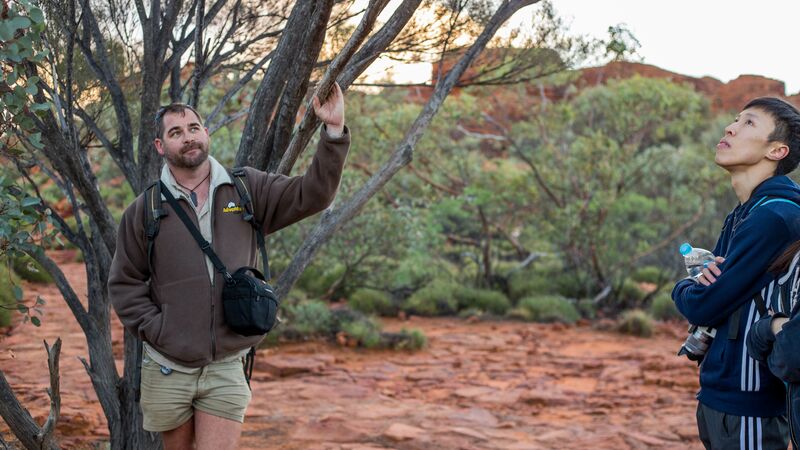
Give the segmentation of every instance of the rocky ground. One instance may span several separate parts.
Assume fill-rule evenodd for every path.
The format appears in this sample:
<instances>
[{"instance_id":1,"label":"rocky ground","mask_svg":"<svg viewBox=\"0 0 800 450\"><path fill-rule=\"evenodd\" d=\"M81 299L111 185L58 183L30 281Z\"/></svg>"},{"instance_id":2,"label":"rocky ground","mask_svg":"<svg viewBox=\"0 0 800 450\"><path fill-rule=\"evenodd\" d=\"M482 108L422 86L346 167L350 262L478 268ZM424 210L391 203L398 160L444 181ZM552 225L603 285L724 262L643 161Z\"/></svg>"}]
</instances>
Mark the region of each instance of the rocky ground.
<instances>
[{"instance_id":1,"label":"rocky ground","mask_svg":"<svg viewBox=\"0 0 800 450\"><path fill-rule=\"evenodd\" d=\"M291 344L260 351L253 377L253 399L243 428L242 449L582 449L699 448L694 421L694 393L697 389L696 366L674 355L684 335L681 324L661 325L653 339L635 338L593 328L588 324L573 327L506 322L470 322L458 319L414 319L385 321L385 329L421 328L429 338L429 348L415 353L358 350L320 343ZM48 302L40 329L27 324L12 329L0 339L0 367L34 417L44 419L50 406L45 389L48 382L43 339L52 344L59 335L63 341L61 364L62 414L58 429L63 448L102 448L108 433L102 413L78 357L87 357L85 338L53 286L26 285L26 296L42 295ZM85 292L83 265L69 262L69 255L62 255L62 266L78 292ZM121 330L117 324L113 338L118 349ZM1 421L0 432L9 437Z\"/></svg>"}]
</instances>

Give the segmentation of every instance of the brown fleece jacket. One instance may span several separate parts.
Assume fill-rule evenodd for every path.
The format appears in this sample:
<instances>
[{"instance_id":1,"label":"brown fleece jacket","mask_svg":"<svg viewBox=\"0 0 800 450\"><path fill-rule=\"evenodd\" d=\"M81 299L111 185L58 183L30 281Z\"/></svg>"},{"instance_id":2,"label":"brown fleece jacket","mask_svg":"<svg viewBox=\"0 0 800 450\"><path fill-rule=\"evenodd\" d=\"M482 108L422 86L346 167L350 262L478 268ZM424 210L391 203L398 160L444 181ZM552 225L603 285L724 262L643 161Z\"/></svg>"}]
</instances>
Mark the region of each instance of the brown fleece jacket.
<instances>
[{"instance_id":1,"label":"brown fleece jacket","mask_svg":"<svg viewBox=\"0 0 800 450\"><path fill-rule=\"evenodd\" d=\"M148 268L144 196L140 195L125 211L118 230L117 249L111 266L108 285L111 301L124 326L173 361L189 367L200 367L258 343L263 336L242 336L232 331L225 323L221 301L223 277L216 271L213 286L209 278L204 254L185 226L165 200L161 205L169 214L160 220L160 230L155 240L152 258L152 274ZM323 128L319 145L312 162L303 176L288 177L246 168L247 186L252 195L255 215L264 226L265 233L271 233L325 209L332 202L339 184L350 141L349 130L340 138L331 138ZM213 248L230 272L242 266L259 267L256 234L251 225L242 219L241 212L223 212L231 201L240 207L240 197L231 183L218 186L213 197L211 225ZM178 199L191 219L197 224L196 214L186 200Z\"/></svg>"}]
</instances>

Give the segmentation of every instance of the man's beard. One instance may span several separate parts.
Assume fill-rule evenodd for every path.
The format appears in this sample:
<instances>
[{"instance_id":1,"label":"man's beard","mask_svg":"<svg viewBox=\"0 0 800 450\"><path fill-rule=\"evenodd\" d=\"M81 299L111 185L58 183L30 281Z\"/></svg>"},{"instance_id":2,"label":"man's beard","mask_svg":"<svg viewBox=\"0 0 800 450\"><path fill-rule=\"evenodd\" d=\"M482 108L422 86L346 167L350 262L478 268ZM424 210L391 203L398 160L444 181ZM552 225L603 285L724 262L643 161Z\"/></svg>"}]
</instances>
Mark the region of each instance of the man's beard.
<instances>
[{"instance_id":1,"label":"man's beard","mask_svg":"<svg viewBox=\"0 0 800 450\"><path fill-rule=\"evenodd\" d=\"M208 151L205 145L199 142L193 142L183 146L179 151L174 153L170 152L165 152L165 156L171 166L184 169L195 169L208 159ZM190 156L188 152L193 149L199 149L200 151L195 154Z\"/></svg>"}]
</instances>

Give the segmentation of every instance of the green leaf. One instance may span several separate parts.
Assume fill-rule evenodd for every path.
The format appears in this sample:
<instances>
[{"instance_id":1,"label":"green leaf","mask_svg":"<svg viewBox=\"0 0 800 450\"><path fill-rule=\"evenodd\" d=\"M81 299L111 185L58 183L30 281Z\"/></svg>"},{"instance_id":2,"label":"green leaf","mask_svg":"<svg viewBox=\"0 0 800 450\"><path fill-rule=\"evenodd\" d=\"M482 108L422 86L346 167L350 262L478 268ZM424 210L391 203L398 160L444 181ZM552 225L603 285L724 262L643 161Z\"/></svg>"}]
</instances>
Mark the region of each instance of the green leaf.
<instances>
[{"instance_id":1,"label":"green leaf","mask_svg":"<svg viewBox=\"0 0 800 450\"><path fill-rule=\"evenodd\" d=\"M39 24L44 22L44 15L42 11L38 8L34 7L29 10L29 16L33 23Z\"/></svg>"},{"instance_id":2,"label":"green leaf","mask_svg":"<svg viewBox=\"0 0 800 450\"><path fill-rule=\"evenodd\" d=\"M41 141L41 132L37 132L30 135L29 134L28 140L31 145L38 149L42 149L43 145Z\"/></svg>"},{"instance_id":3,"label":"green leaf","mask_svg":"<svg viewBox=\"0 0 800 450\"><path fill-rule=\"evenodd\" d=\"M34 95L38 93L38 88L35 83L30 83L26 86L25 91L30 95Z\"/></svg>"},{"instance_id":4,"label":"green leaf","mask_svg":"<svg viewBox=\"0 0 800 450\"><path fill-rule=\"evenodd\" d=\"M18 303L17 308L17 309L20 313L27 314L29 310L29 307L21 303Z\"/></svg>"},{"instance_id":5,"label":"green leaf","mask_svg":"<svg viewBox=\"0 0 800 450\"><path fill-rule=\"evenodd\" d=\"M42 306L46 305L46 303L45 299L38 295L35 304L38 305L42 305Z\"/></svg>"},{"instance_id":6,"label":"green leaf","mask_svg":"<svg viewBox=\"0 0 800 450\"><path fill-rule=\"evenodd\" d=\"M31 322L34 326L39 327L41 324L41 322L39 318L34 316L35 317L31 317Z\"/></svg>"},{"instance_id":7,"label":"green leaf","mask_svg":"<svg viewBox=\"0 0 800 450\"><path fill-rule=\"evenodd\" d=\"M13 286L13 292L14 296L17 301L21 301L23 297L23 293L22 289L18 286Z\"/></svg>"},{"instance_id":8,"label":"green leaf","mask_svg":"<svg viewBox=\"0 0 800 450\"><path fill-rule=\"evenodd\" d=\"M12 32L16 31L18 29L22 29L30 27L32 23L28 17L21 16L17 16L8 21L7 23Z\"/></svg>"},{"instance_id":9,"label":"green leaf","mask_svg":"<svg viewBox=\"0 0 800 450\"><path fill-rule=\"evenodd\" d=\"M23 207L31 207L29 206L37 205L41 203L41 199L33 197L28 197L24 199L23 199L21 203L22 208Z\"/></svg>"},{"instance_id":10,"label":"green leaf","mask_svg":"<svg viewBox=\"0 0 800 450\"><path fill-rule=\"evenodd\" d=\"M15 84L18 78L18 74L17 74L16 70L12 70L11 72L7 74L6 79L6 84L11 85Z\"/></svg>"},{"instance_id":11,"label":"green leaf","mask_svg":"<svg viewBox=\"0 0 800 450\"><path fill-rule=\"evenodd\" d=\"M12 30L11 30L6 22L0 22L0 40L3 41L10 41L13 37L14 34Z\"/></svg>"}]
</instances>

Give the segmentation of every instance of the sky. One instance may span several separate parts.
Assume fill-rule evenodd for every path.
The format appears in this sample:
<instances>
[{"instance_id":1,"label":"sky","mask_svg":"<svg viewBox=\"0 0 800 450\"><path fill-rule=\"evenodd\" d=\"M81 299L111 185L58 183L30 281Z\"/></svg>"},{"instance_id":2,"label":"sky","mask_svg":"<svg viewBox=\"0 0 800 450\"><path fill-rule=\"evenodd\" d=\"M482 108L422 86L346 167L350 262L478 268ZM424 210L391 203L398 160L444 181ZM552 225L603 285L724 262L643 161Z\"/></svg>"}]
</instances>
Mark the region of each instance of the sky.
<instances>
[{"instance_id":1,"label":"sky","mask_svg":"<svg viewBox=\"0 0 800 450\"><path fill-rule=\"evenodd\" d=\"M605 38L610 25L625 24L642 45L638 52L642 62L675 72L696 77L710 76L726 82L744 74L757 74L785 82L788 94L800 92L800 32L800 0L765 0L753 1L731 0L673 0L668 2L649 0L552 0L553 5L568 27L570 33ZM393 67L395 81L417 82L426 81L430 78L430 66ZM515 24L531 23L535 5L519 11L510 21ZM379 63L372 70L385 67Z\"/></svg>"}]
</instances>

